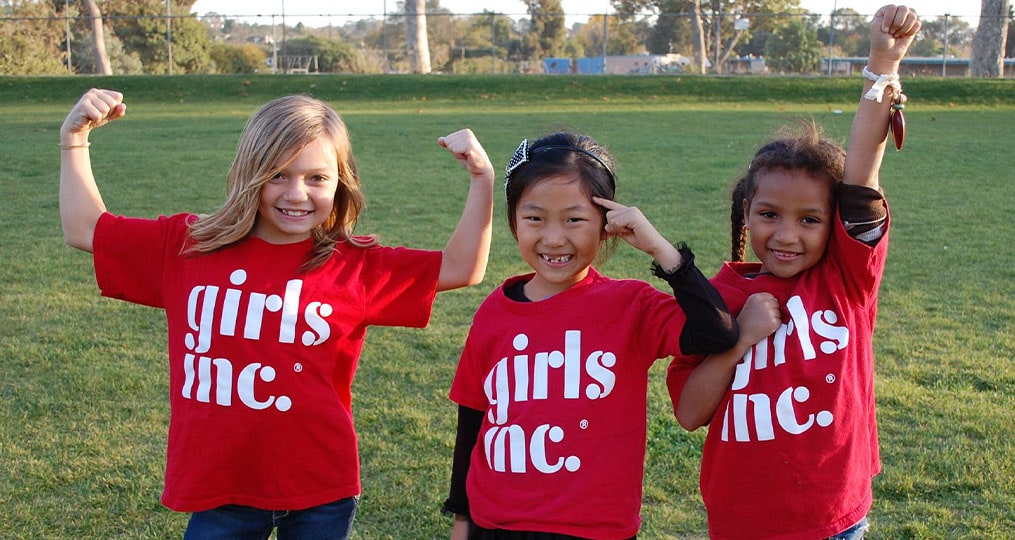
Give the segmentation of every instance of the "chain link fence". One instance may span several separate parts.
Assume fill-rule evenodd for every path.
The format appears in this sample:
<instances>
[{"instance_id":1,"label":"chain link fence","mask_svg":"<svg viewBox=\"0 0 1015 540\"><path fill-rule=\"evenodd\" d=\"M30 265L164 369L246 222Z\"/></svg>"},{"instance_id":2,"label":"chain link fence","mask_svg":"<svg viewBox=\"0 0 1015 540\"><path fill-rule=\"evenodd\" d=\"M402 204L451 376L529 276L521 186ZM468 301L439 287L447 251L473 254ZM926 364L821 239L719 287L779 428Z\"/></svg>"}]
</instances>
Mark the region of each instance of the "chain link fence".
<instances>
[{"instance_id":1,"label":"chain link fence","mask_svg":"<svg viewBox=\"0 0 1015 540\"><path fill-rule=\"evenodd\" d=\"M692 16L687 13L663 13L648 17L624 17L614 14L569 14L566 37L553 54L543 55L528 26L532 16L527 13L491 13L458 14L442 12L426 14L427 46L432 71L448 73L532 73L631 74L689 73L757 74L785 72L851 76L866 62L866 33L871 14L842 13L830 14L803 13L711 14L702 23L705 53L697 57L691 44ZM406 38L406 13L344 14L271 13L251 15L211 14L173 14L167 10L165 14L103 16L105 50L112 60L112 74L258 71L276 73L354 72L359 73L403 73L417 71L412 64L413 48ZM0 17L0 65L0 73L18 75L18 68L31 62L15 58L31 49L30 44L47 49L49 61L43 74L97 73L93 19L67 5L62 14ZM924 15L923 47L913 47L904 67L910 75L968 76L968 49L978 16ZM780 29L795 25L803 29L800 41L785 44L800 61L796 64L772 56L772 40L783 39ZM242 68L228 68L222 54L242 49L249 58ZM210 40L212 52L194 50L202 42L192 34L203 31ZM196 58L202 52L216 57L206 62ZM1008 59L1004 71L1010 77L1015 68ZM940 36L926 34L933 27Z\"/></svg>"}]
</instances>

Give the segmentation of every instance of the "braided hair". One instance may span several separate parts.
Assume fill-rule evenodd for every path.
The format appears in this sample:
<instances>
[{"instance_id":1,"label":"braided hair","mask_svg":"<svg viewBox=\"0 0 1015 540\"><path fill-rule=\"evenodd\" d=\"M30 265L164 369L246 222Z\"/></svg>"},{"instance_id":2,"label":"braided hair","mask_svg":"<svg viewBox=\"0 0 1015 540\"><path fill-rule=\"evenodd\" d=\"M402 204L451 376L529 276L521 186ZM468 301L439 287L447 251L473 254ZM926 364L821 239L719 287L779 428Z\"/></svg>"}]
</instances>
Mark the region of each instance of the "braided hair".
<instances>
[{"instance_id":1,"label":"braided hair","mask_svg":"<svg viewBox=\"0 0 1015 540\"><path fill-rule=\"evenodd\" d=\"M731 262L741 262L745 260L746 237L745 208L748 208L757 188L758 179L773 169L800 170L808 172L814 179L828 181L834 186L842 182L844 170L845 154L842 146L824 137L820 128L812 122L801 122L797 133L785 126L778 133L776 139L762 146L754 155L745 175L736 182L731 193Z\"/></svg>"}]
</instances>

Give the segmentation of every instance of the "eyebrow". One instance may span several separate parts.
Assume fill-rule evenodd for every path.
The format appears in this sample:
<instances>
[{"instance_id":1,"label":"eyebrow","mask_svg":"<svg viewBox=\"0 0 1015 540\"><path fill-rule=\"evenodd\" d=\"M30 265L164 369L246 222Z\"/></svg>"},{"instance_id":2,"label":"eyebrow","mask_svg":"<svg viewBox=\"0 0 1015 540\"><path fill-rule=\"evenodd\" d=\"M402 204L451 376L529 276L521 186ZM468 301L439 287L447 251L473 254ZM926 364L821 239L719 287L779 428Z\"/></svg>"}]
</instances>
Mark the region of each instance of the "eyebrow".
<instances>
[{"instance_id":1,"label":"eyebrow","mask_svg":"<svg viewBox=\"0 0 1015 540\"><path fill-rule=\"evenodd\" d=\"M777 202L771 202L764 199L760 199L755 202L759 207L766 209L782 210L785 207ZM819 214L824 215L833 213L834 209L831 211L822 207L809 207L803 209L803 212L807 214Z\"/></svg>"},{"instance_id":2,"label":"eyebrow","mask_svg":"<svg viewBox=\"0 0 1015 540\"><path fill-rule=\"evenodd\" d=\"M570 206L563 209L564 212L586 211L595 212L595 206L583 205L579 204ZM518 206L519 209L545 210L544 207L534 203L525 203Z\"/></svg>"}]
</instances>

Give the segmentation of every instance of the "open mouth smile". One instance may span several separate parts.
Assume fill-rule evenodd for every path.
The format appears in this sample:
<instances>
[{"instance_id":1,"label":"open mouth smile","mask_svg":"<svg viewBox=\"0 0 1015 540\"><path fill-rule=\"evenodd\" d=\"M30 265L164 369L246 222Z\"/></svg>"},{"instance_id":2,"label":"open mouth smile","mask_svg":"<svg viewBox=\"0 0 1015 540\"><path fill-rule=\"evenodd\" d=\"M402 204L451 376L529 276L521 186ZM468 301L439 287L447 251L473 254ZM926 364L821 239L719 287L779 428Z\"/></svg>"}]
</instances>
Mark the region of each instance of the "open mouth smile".
<instances>
[{"instance_id":1,"label":"open mouth smile","mask_svg":"<svg viewBox=\"0 0 1015 540\"><path fill-rule=\"evenodd\" d=\"M772 249L774 250L770 250L771 254L777 259L786 261L795 259L801 255L800 253L788 251L776 250Z\"/></svg>"},{"instance_id":2,"label":"open mouth smile","mask_svg":"<svg viewBox=\"0 0 1015 540\"><path fill-rule=\"evenodd\" d=\"M541 257L546 263L553 265L561 265L565 264L569 262L573 259L573 255L567 255L551 256L543 254L542 253Z\"/></svg>"},{"instance_id":3,"label":"open mouth smile","mask_svg":"<svg viewBox=\"0 0 1015 540\"><path fill-rule=\"evenodd\" d=\"M278 208L279 212L286 216L291 217L298 218L305 217L313 212L312 211L304 210L298 210L284 209Z\"/></svg>"}]
</instances>

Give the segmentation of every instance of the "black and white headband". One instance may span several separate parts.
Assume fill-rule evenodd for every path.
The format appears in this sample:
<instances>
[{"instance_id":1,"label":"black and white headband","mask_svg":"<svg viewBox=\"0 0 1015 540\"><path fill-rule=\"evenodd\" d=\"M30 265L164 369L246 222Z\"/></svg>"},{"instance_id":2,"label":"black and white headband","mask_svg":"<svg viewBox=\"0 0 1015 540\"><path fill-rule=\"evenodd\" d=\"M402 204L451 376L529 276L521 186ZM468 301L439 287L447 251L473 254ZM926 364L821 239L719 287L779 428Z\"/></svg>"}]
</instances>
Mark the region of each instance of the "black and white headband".
<instances>
[{"instance_id":1,"label":"black and white headband","mask_svg":"<svg viewBox=\"0 0 1015 540\"><path fill-rule=\"evenodd\" d=\"M512 173L525 163L530 160L531 155L527 138L522 140L520 144L510 159L505 169L505 180L504 189L506 195L510 184ZM546 145L534 149L537 152L554 149L564 149L583 154L590 157L600 164L607 173L612 184L616 187L616 182L614 174L610 167L598 156L593 153L578 147L567 145Z\"/></svg>"}]
</instances>

